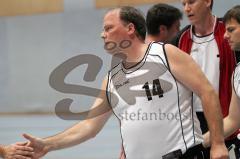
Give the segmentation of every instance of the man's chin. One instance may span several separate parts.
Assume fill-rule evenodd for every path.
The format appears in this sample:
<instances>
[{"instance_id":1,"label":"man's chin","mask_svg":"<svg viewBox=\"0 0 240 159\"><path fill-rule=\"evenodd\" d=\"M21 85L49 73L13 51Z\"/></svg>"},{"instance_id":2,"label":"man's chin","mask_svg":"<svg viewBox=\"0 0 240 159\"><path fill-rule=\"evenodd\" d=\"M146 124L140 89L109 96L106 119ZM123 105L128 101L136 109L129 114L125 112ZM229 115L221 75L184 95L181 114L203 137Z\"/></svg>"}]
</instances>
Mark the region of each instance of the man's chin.
<instances>
[{"instance_id":1,"label":"man's chin","mask_svg":"<svg viewBox=\"0 0 240 159\"><path fill-rule=\"evenodd\" d=\"M232 45L230 45L232 50L236 51L240 51L240 43L234 46Z\"/></svg>"},{"instance_id":2,"label":"man's chin","mask_svg":"<svg viewBox=\"0 0 240 159\"><path fill-rule=\"evenodd\" d=\"M239 47L237 47L233 50L237 51L240 51L240 45Z\"/></svg>"},{"instance_id":3,"label":"man's chin","mask_svg":"<svg viewBox=\"0 0 240 159\"><path fill-rule=\"evenodd\" d=\"M115 57L122 59L126 59L126 54L124 52L120 51L107 51L109 54Z\"/></svg>"},{"instance_id":4,"label":"man's chin","mask_svg":"<svg viewBox=\"0 0 240 159\"><path fill-rule=\"evenodd\" d=\"M119 50L106 50L106 52L112 55L120 54L124 54L123 51Z\"/></svg>"}]
</instances>

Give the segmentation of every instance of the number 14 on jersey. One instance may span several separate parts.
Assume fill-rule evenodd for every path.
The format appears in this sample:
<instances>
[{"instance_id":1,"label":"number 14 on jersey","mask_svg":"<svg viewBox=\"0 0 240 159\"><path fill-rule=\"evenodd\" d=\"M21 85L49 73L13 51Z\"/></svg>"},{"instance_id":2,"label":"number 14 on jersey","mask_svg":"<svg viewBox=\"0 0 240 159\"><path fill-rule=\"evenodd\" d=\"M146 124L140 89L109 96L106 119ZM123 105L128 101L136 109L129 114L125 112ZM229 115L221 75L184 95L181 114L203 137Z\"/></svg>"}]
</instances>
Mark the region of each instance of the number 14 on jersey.
<instances>
[{"instance_id":1,"label":"number 14 on jersey","mask_svg":"<svg viewBox=\"0 0 240 159\"><path fill-rule=\"evenodd\" d=\"M142 88L146 90L145 91L147 96L148 101L152 100L152 96L159 95L159 98L163 97L163 94L164 92L161 86L160 81L159 79L155 79L154 81L153 79L152 90L151 88L152 92L152 94L149 87L149 83L147 81Z\"/></svg>"}]
</instances>

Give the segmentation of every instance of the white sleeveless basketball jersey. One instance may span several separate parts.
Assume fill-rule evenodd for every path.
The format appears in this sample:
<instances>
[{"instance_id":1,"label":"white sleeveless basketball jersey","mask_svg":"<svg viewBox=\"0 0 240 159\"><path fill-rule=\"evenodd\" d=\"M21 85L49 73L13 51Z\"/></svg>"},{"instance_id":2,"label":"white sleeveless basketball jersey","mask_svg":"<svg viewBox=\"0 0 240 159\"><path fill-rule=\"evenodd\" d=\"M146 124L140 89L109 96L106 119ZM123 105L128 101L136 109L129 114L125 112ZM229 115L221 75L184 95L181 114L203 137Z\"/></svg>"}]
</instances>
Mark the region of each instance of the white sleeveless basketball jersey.
<instances>
[{"instance_id":1,"label":"white sleeveless basketball jersey","mask_svg":"<svg viewBox=\"0 0 240 159\"><path fill-rule=\"evenodd\" d=\"M194 34L193 39L194 40L192 49L191 54L192 57L196 62L204 73L207 78L210 82L214 88L216 92L219 92L219 79L220 73L219 64L220 62L219 53L216 41L214 38L214 37L213 33L209 35L204 37L196 37ZM196 110L202 112L203 110L202 105L200 99L197 95L194 94L194 106Z\"/></svg>"},{"instance_id":2,"label":"white sleeveless basketball jersey","mask_svg":"<svg viewBox=\"0 0 240 159\"><path fill-rule=\"evenodd\" d=\"M235 92L239 99L240 97L240 63L238 63L234 71L233 78L233 87Z\"/></svg>"},{"instance_id":3,"label":"white sleeveless basketball jersey","mask_svg":"<svg viewBox=\"0 0 240 159\"><path fill-rule=\"evenodd\" d=\"M200 36L200 37L193 34L193 28L191 28L191 33L193 42L191 50L191 56L199 66L213 87L218 94L219 90L219 86L220 68L220 64L219 51L216 40L213 33L210 34L205 36ZM198 112L203 112L203 110L200 98L195 94L193 96L193 101L194 109ZM217 21L217 18L215 16L215 20L214 27L214 29Z\"/></svg>"},{"instance_id":4,"label":"white sleeveless basketball jersey","mask_svg":"<svg viewBox=\"0 0 240 159\"><path fill-rule=\"evenodd\" d=\"M161 159L163 155L175 150L181 149L183 153L189 148L202 142L202 135L196 115L192 108L192 93L183 85L176 81L170 70L163 43L150 43L143 59L136 65L128 69L124 68L122 62L109 71L107 90L111 93L107 93L108 100L112 107L114 113L120 121L121 133L124 151L127 159Z\"/></svg>"}]
</instances>

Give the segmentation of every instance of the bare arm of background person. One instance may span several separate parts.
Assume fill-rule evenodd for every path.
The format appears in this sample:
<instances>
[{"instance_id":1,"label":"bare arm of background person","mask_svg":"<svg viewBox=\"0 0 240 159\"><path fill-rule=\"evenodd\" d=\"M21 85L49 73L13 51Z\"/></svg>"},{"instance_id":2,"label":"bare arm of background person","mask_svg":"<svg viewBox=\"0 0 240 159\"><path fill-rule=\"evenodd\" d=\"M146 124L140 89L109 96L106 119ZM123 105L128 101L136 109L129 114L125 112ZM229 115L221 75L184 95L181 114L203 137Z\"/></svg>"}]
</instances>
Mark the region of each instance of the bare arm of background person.
<instances>
[{"instance_id":1,"label":"bare arm of background person","mask_svg":"<svg viewBox=\"0 0 240 159\"><path fill-rule=\"evenodd\" d=\"M199 96L201 100L203 106L204 114L207 120L211 134L211 159L228 159L228 152L226 146L225 148L223 133L222 115L221 113L219 100L217 95L213 88L198 66L190 56L179 49L172 45L167 44L165 45L167 56L168 56L170 68L173 74L177 79L179 81Z\"/></svg>"},{"instance_id":2,"label":"bare arm of background person","mask_svg":"<svg viewBox=\"0 0 240 159\"><path fill-rule=\"evenodd\" d=\"M81 143L87 140L96 136L97 134L102 128L111 115L112 114L112 110L111 110L107 100L105 88L106 89L107 82L106 78L103 82L102 86L102 90L99 95L96 99L94 103L88 116L92 116L87 119L80 122L68 129L56 135L42 139L43 138L38 138L25 134L23 136L30 141L30 146L34 148L34 158L38 158L43 156L50 151L61 149L73 146ZM101 115L96 116L93 111L100 107L103 108L105 113L99 114Z\"/></svg>"},{"instance_id":3,"label":"bare arm of background person","mask_svg":"<svg viewBox=\"0 0 240 159\"><path fill-rule=\"evenodd\" d=\"M240 129L240 116L239 118L240 110L240 100L237 96L236 93L232 87L232 96L230 105L229 112L228 116L224 118L224 136L227 137L234 133L239 127ZM210 135L208 131L207 133L204 134L204 146L207 147L210 145L210 138L209 140Z\"/></svg>"},{"instance_id":4,"label":"bare arm of background person","mask_svg":"<svg viewBox=\"0 0 240 159\"><path fill-rule=\"evenodd\" d=\"M17 144L5 145L7 146L0 145L0 158L9 159L31 159L31 155L33 154L33 148L25 146L26 143L15 143Z\"/></svg>"}]
</instances>

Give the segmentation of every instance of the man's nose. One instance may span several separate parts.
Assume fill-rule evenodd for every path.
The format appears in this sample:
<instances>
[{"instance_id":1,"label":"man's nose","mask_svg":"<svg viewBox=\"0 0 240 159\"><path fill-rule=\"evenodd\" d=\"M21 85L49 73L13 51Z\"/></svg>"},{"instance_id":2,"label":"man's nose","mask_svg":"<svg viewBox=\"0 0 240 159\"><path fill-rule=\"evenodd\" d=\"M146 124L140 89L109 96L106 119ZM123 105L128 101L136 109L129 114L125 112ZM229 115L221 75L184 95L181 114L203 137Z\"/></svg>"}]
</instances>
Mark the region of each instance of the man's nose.
<instances>
[{"instance_id":1,"label":"man's nose","mask_svg":"<svg viewBox=\"0 0 240 159\"><path fill-rule=\"evenodd\" d=\"M229 36L226 30L224 34L224 39L229 39Z\"/></svg>"},{"instance_id":2,"label":"man's nose","mask_svg":"<svg viewBox=\"0 0 240 159\"><path fill-rule=\"evenodd\" d=\"M101 36L102 39L105 39L106 36L104 32L102 32L100 36Z\"/></svg>"},{"instance_id":3,"label":"man's nose","mask_svg":"<svg viewBox=\"0 0 240 159\"><path fill-rule=\"evenodd\" d=\"M190 11L190 7L188 3L186 3L184 7L184 10L186 13Z\"/></svg>"}]
</instances>

